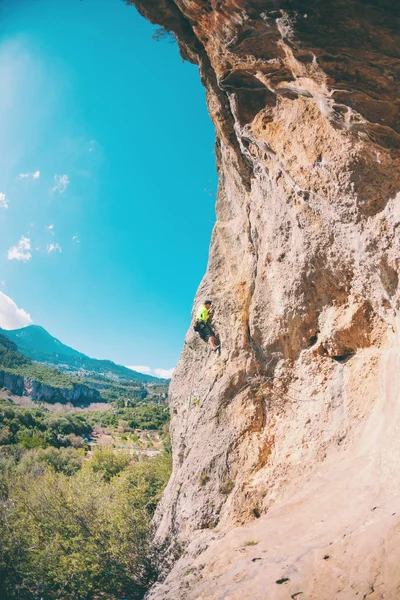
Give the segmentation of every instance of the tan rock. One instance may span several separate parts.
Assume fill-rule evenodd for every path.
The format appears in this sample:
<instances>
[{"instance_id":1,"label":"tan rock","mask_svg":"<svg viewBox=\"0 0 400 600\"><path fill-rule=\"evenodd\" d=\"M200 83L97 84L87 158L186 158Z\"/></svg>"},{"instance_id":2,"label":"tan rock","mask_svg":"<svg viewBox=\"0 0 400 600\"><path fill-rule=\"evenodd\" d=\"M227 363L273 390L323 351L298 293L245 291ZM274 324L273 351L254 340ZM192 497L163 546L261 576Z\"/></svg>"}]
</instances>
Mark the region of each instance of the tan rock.
<instances>
[{"instance_id":1,"label":"tan rock","mask_svg":"<svg viewBox=\"0 0 400 600\"><path fill-rule=\"evenodd\" d=\"M207 93L208 109L215 125L219 188L208 268L194 303L211 296L216 306L214 324L221 341L221 355L215 355L190 329L171 386L172 438L175 468L157 514L158 538L187 547L164 583L154 587L150 599L266 599L329 600L359 598L399 599L399 449L400 418L397 380L400 360L398 336L400 229L399 13L396 1L328 0L324 3L271 1L132 0L146 17L176 33L183 56L198 64Z\"/></svg>"}]
</instances>

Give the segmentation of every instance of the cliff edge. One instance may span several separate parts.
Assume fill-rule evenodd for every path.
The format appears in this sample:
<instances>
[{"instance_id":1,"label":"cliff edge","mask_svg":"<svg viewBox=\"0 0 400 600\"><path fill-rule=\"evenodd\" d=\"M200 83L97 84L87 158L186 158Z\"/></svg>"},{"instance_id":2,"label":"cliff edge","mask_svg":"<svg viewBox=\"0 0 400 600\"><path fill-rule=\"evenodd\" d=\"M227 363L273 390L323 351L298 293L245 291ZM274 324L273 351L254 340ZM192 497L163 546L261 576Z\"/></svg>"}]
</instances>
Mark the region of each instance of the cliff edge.
<instances>
[{"instance_id":1,"label":"cliff edge","mask_svg":"<svg viewBox=\"0 0 400 600\"><path fill-rule=\"evenodd\" d=\"M148 597L154 600L245 598L314 600L400 598L400 495L399 322L400 206L400 25L399 4L394 0L263 0L131 0L145 17L175 33L183 57L199 65L201 79L206 88L209 112L215 126L219 187L208 268L195 302L211 296L216 308L214 324L223 345L217 357L190 330L170 388L171 430L174 459L173 473L157 513L158 538L185 549L164 583L155 586Z\"/></svg>"}]
</instances>

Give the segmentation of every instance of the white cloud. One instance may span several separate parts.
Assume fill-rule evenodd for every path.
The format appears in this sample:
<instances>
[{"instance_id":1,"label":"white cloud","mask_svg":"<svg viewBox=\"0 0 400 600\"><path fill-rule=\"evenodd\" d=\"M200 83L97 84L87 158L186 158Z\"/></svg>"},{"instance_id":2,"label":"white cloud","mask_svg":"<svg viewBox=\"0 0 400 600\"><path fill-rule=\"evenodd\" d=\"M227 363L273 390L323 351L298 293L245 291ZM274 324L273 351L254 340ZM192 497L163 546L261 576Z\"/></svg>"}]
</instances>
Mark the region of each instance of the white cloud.
<instances>
[{"instance_id":1,"label":"white cloud","mask_svg":"<svg viewBox=\"0 0 400 600\"><path fill-rule=\"evenodd\" d=\"M49 254L52 252L57 251L61 253L62 253L62 250L59 244L58 243L54 244L52 243L48 245L47 245L46 249L48 254Z\"/></svg>"},{"instance_id":2,"label":"white cloud","mask_svg":"<svg viewBox=\"0 0 400 600\"><path fill-rule=\"evenodd\" d=\"M158 368L152 369L151 367L139 365L140 366L127 366L127 368L145 374L154 376L160 378L167 379L171 378L175 368L168 369Z\"/></svg>"},{"instance_id":3,"label":"white cloud","mask_svg":"<svg viewBox=\"0 0 400 600\"><path fill-rule=\"evenodd\" d=\"M155 368L154 370L154 374L155 376L160 378L169 379L171 378L174 371L174 368L168 369L159 368Z\"/></svg>"},{"instance_id":4,"label":"white cloud","mask_svg":"<svg viewBox=\"0 0 400 600\"><path fill-rule=\"evenodd\" d=\"M7 256L9 260L17 260L25 262L29 261L32 258L32 254L28 251L31 250L31 243L29 238L22 236L17 245L12 247L8 251Z\"/></svg>"},{"instance_id":5,"label":"white cloud","mask_svg":"<svg viewBox=\"0 0 400 600\"><path fill-rule=\"evenodd\" d=\"M61 194L63 194L66 190L69 184L69 176L65 174L61 175L54 175L55 186L52 189L53 192L57 192Z\"/></svg>"},{"instance_id":6,"label":"white cloud","mask_svg":"<svg viewBox=\"0 0 400 600\"><path fill-rule=\"evenodd\" d=\"M36 171L33 173L21 173L18 175L18 179L25 179L29 178L38 179L40 176L40 171Z\"/></svg>"},{"instance_id":7,"label":"white cloud","mask_svg":"<svg viewBox=\"0 0 400 600\"><path fill-rule=\"evenodd\" d=\"M78 236L74 235L72 238L72 240L75 244L79 244L80 242L80 240Z\"/></svg>"},{"instance_id":8,"label":"white cloud","mask_svg":"<svg viewBox=\"0 0 400 600\"><path fill-rule=\"evenodd\" d=\"M147 366L128 366L126 367L137 372L139 372L145 374L150 374L151 372L151 368Z\"/></svg>"},{"instance_id":9,"label":"white cloud","mask_svg":"<svg viewBox=\"0 0 400 600\"><path fill-rule=\"evenodd\" d=\"M51 225L45 227L49 230L52 230L54 228L54 224L49 224Z\"/></svg>"},{"instance_id":10,"label":"white cloud","mask_svg":"<svg viewBox=\"0 0 400 600\"><path fill-rule=\"evenodd\" d=\"M8 201L5 194L4 193L0 193L0 208L8 208Z\"/></svg>"},{"instance_id":11,"label":"white cloud","mask_svg":"<svg viewBox=\"0 0 400 600\"><path fill-rule=\"evenodd\" d=\"M14 301L3 293L0 291L0 326L4 329L15 329L29 325L32 321L31 317L25 310L18 308Z\"/></svg>"}]
</instances>

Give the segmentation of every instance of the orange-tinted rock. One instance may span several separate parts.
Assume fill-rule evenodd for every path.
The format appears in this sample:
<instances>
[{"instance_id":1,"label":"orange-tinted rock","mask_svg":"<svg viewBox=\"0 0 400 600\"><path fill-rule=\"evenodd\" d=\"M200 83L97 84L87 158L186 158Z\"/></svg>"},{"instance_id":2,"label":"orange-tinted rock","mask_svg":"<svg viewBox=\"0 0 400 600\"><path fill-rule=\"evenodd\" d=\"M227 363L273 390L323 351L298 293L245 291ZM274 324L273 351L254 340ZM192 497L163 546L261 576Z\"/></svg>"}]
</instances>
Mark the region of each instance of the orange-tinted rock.
<instances>
[{"instance_id":1,"label":"orange-tinted rock","mask_svg":"<svg viewBox=\"0 0 400 600\"><path fill-rule=\"evenodd\" d=\"M157 513L158 537L190 545L164 583L151 592L150 599L295 598L322 600L399 597L399 540L400 410L397 381L400 362L399 322L400 206L400 37L399 4L393 0L259 1L133 0L145 17L175 32L183 56L198 64L215 128L219 186L214 229L207 272L201 284L195 302L211 296L215 304L215 327L222 341L221 354L216 356L190 330L170 389L174 471Z\"/></svg>"}]
</instances>

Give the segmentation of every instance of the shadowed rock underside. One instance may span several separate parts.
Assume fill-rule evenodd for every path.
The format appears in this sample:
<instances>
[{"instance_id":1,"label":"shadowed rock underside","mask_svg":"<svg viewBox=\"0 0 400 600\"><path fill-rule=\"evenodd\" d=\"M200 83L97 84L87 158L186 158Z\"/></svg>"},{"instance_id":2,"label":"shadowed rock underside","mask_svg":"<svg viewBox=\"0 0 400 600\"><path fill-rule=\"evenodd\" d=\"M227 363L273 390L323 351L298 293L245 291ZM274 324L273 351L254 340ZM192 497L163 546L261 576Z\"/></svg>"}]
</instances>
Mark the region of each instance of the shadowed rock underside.
<instances>
[{"instance_id":1,"label":"shadowed rock underside","mask_svg":"<svg viewBox=\"0 0 400 600\"><path fill-rule=\"evenodd\" d=\"M174 470L156 517L158 539L177 542L185 550L164 582L149 592L152 599L292 598L310 600L400 598L399 485L400 417L397 379L400 365L397 313L399 308L400 220L400 14L396 0L253 1L237 0L132 0L143 16L175 33L183 57L198 64L216 134L219 187L208 268L194 303L211 296L215 305L214 324L222 343L220 355L215 355L190 329L170 388Z\"/></svg>"}]
</instances>

